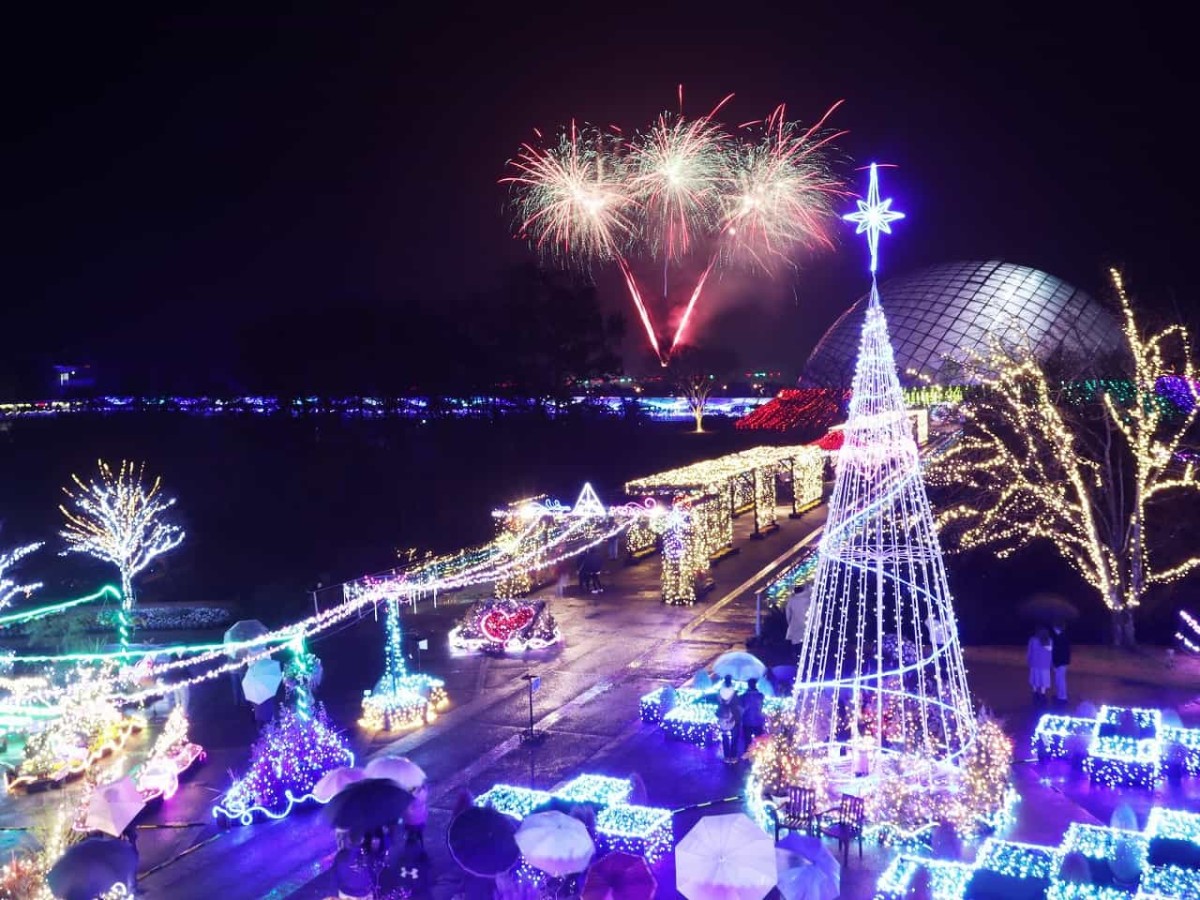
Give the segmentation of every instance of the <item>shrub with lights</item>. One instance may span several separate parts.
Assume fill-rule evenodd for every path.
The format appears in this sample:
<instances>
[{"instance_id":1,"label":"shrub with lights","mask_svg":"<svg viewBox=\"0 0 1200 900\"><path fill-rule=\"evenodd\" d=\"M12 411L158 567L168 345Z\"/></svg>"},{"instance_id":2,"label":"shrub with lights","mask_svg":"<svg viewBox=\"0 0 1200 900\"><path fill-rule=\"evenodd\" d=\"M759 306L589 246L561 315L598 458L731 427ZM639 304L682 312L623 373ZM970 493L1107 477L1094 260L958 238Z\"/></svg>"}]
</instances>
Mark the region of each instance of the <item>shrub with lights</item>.
<instances>
[{"instance_id":1,"label":"shrub with lights","mask_svg":"<svg viewBox=\"0 0 1200 900\"><path fill-rule=\"evenodd\" d=\"M177 706L171 712L145 763L138 770L135 781L137 788L146 799L164 798L169 800L178 789L180 776L196 763L205 757L205 750L199 745L191 742L188 735L189 723L183 707Z\"/></svg>"},{"instance_id":2,"label":"shrub with lights","mask_svg":"<svg viewBox=\"0 0 1200 900\"><path fill-rule=\"evenodd\" d=\"M586 773L550 792L502 784L494 786L475 800L476 805L491 807L519 821L532 813L547 807L556 801L590 807L596 811L596 840L602 850L617 850L642 856L652 863L670 851L673 838L671 809L629 804L634 786L629 779ZM525 880L536 881L536 872Z\"/></svg>"},{"instance_id":3,"label":"shrub with lights","mask_svg":"<svg viewBox=\"0 0 1200 900\"><path fill-rule=\"evenodd\" d=\"M1093 719L1060 715L1043 715L1039 721L1032 738L1033 749L1040 759L1069 758L1084 769L1094 783L1112 787L1136 786L1145 788L1152 787L1164 776L1200 775L1200 730L1164 724L1161 710L1146 708L1128 708L1105 705Z\"/></svg>"},{"instance_id":4,"label":"shrub with lights","mask_svg":"<svg viewBox=\"0 0 1200 900\"><path fill-rule=\"evenodd\" d=\"M103 758L121 748L132 734L143 729L147 723L141 715L123 714L111 697L112 688L111 671L101 670L77 673L77 679L67 686L59 705L58 715L45 729L31 736L26 742L24 756L16 775L9 783L10 788L59 783L88 771Z\"/></svg>"},{"instance_id":5,"label":"shrub with lights","mask_svg":"<svg viewBox=\"0 0 1200 900\"><path fill-rule=\"evenodd\" d=\"M916 884L916 877L923 869L928 878L931 900L971 900L975 898L1047 898L1051 900L1161 900L1200 897L1200 813L1153 807L1143 831L1077 823L1072 823L1058 846L1050 847L990 839L983 844L973 863L928 859L905 853L894 858L876 884L875 900L907 900Z\"/></svg>"},{"instance_id":6,"label":"shrub with lights","mask_svg":"<svg viewBox=\"0 0 1200 900\"><path fill-rule=\"evenodd\" d=\"M544 649L561 641L562 635L558 625L544 601L509 599L485 599L473 604L449 635L451 648L464 651L498 651L516 652Z\"/></svg>"},{"instance_id":7,"label":"shrub with lights","mask_svg":"<svg viewBox=\"0 0 1200 900\"><path fill-rule=\"evenodd\" d=\"M248 825L258 816L273 819L285 817L296 805L312 799L311 791L323 775L335 768L354 765L354 755L330 722L322 704L314 700L310 684L317 659L300 644L293 646L293 658L285 670L285 688L287 696L274 719L266 725L251 750L251 760L247 772L236 781L212 811L215 819Z\"/></svg>"}]
</instances>

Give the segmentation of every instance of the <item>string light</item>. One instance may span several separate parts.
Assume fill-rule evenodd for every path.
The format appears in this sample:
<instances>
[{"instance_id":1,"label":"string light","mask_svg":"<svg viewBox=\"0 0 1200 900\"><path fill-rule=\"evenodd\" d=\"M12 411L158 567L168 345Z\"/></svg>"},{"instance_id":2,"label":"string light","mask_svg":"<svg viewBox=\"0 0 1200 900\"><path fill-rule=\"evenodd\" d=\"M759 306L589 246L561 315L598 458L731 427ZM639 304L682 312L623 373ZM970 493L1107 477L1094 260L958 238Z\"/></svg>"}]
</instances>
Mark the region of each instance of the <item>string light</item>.
<instances>
[{"instance_id":1,"label":"string light","mask_svg":"<svg viewBox=\"0 0 1200 900\"><path fill-rule=\"evenodd\" d=\"M615 804L601 809L596 817L596 833L600 843L605 850L623 852L643 856L651 865L673 850L672 813L670 809L621 804Z\"/></svg>"},{"instance_id":2,"label":"string light","mask_svg":"<svg viewBox=\"0 0 1200 900\"><path fill-rule=\"evenodd\" d=\"M1197 383L1188 332L1179 324L1151 334L1142 334L1118 270L1109 272L1124 316L1123 335L1133 367L1132 378L1118 386L1105 382L1098 385L1106 426L1118 435L1134 461L1131 470L1107 465L1104 457L1090 453L1088 442L1064 416L1046 374L1030 352L994 346L988 354L968 361L983 389L965 411L966 433L931 469L937 482L962 486L986 499L959 503L944 511L939 521L952 529L964 549L990 547L1003 558L1035 541L1046 540L1083 576L1113 613L1138 608L1150 586L1174 581L1200 566L1200 555L1172 564L1157 564L1150 550L1148 507L1165 494L1194 495L1200 490L1195 464L1178 462L1182 442L1200 410L1194 402L1183 415L1157 395L1159 378L1173 369L1169 357L1179 357L1175 372L1193 392ZM1114 520L1105 510L1113 506L1122 511Z\"/></svg>"},{"instance_id":3,"label":"string light","mask_svg":"<svg viewBox=\"0 0 1200 900\"><path fill-rule=\"evenodd\" d=\"M311 718L304 719L291 706L283 706L252 747L250 765L246 773L236 780L212 811L214 818L224 818L245 825L251 824L257 815L276 820L285 817L298 805L313 799L311 792L322 776L334 768L354 765L355 756L329 722L322 704L316 703Z\"/></svg>"},{"instance_id":4,"label":"string light","mask_svg":"<svg viewBox=\"0 0 1200 900\"><path fill-rule=\"evenodd\" d=\"M464 615L460 622L449 632L449 642L452 649L470 652L484 650L515 652L543 649L562 641L562 633L544 601L504 600L487 600L476 602Z\"/></svg>"},{"instance_id":5,"label":"string light","mask_svg":"<svg viewBox=\"0 0 1200 900\"><path fill-rule=\"evenodd\" d=\"M1178 612L1181 625L1181 630L1176 633L1175 637L1185 649L1192 653L1200 654L1200 623L1189 613L1185 609Z\"/></svg>"},{"instance_id":6,"label":"string light","mask_svg":"<svg viewBox=\"0 0 1200 900\"><path fill-rule=\"evenodd\" d=\"M20 560L44 546L40 541L13 548L5 552L0 552L0 610L10 605L18 595L23 595L26 599L43 586L39 581L27 584L18 584L8 576L8 570L14 567Z\"/></svg>"},{"instance_id":7,"label":"string light","mask_svg":"<svg viewBox=\"0 0 1200 900\"><path fill-rule=\"evenodd\" d=\"M550 802L553 797L549 792L536 790L503 784L497 784L476 798L474 802L476 806L493 808L507 816L521 820L534 811Z\"/></svg>"},{"instance_id":8,"label":"string light","mask_svg":"<svg viewBox=\"0 0 1200 900\"><path fill-rule=\"evenodd\" d=\"M76 488L64 487L71 506L59 506L67 522L61 534L67 543L67 552L79 552L116 566L121 577L122 615L119 628L122 649L128 646L132 628L130 613L133 603L133 579L157 557L178 546L186 536L182 529L163 518L175 501L160 494L161 480L156 478L148 490L143 483L145 466L123 461L115 474L106 461L100 460L98 479L85 483L76 475L71 476Z\"/></svg>"},{"instance_id":9,"label":"string light","mask_svg":"<svg viewBox=\"0 0 1200 900\"><path fill-rule=\"evenodd\" d=\"M179 777L197 762L204 759L206 751L199 745L191 742L188 737L189 723L183 708L177 705L171 712L145 763L140 767L135 777L135 783L139 791L147 801L159 797L170 799L178 789Z\"/></svg>"},{"instance_id":10,"label":"string light","mask_svg":"<svg viewBox=\"0 0 1200 900\"><path fill-rule=\"evenodd\" d=\"M1045 714L1037 724L1032 739L1033 749L1042 757L1065 757L1076 751L1084 755L1083 765L1094 781L1110 787L1127 786L1151 787L1160 780L1173 752L1179 753L1178 763L1191 775L1200 774L1200 730L1164 725L1161 711L1156 709L1119 707L1104 705L1093 719Z\"/></svg>"}]
</instances>

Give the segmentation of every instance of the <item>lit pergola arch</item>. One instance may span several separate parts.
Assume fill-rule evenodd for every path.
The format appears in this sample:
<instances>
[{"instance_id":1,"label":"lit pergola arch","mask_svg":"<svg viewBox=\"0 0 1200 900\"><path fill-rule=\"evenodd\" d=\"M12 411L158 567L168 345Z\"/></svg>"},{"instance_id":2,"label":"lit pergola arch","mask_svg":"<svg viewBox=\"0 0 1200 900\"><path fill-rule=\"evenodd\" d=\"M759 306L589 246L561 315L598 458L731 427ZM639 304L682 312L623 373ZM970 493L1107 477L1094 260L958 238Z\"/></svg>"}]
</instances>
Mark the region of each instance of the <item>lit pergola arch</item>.
<instances>
[{"instance_id":1,"label":"lit pergola arch","mask_svg":"<svg viewBox=\"0 0 1200 900\"><path fill-rule=\"evenodd\" d=\"M627 495L654 498L663 503L665 517L657 527L663 538L663 600L680 606L696 601L695 584L712 562L733 551L733 517L753 510L756 537L776 528L777 476L790 471L793 487L793 516L821 503L823 487L824 453L813 445L757 447L632 480L625 485ZM640 555L642 550L631 545L631 554Z\"/></svg>"}]
</instances>

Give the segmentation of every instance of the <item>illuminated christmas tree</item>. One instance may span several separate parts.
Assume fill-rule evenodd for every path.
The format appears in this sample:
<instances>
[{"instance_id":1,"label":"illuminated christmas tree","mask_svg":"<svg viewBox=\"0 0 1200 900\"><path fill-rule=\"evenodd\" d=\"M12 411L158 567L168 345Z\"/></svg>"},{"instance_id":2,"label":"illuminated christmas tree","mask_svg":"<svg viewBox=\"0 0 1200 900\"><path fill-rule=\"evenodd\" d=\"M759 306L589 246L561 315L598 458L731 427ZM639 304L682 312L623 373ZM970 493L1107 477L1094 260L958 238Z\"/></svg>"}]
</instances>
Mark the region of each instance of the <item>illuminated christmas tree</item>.
<instances>
[{"instance_id":1,"label":"illuminated christmas tree","mask_svg":"<svg viewBox=\"0 0 1200 900\"><path fill-rule=\"evenodd\" d=\"M869 238L872 279L845 434L822 542L797 677L795 746L798 751L838 759L847 748L861 772L863 758L898 752L928 759L956 758L973 740L976 726L942 555L924 485L917 445L905 406L875 276L879 232L890 232L890 222L901 215L890 210L890 200L879 201L876 170L872 165L870 193L851 218Z\"/></svg>"},{"instance_id":2,"label":"illuminated christmas tree","mask_svg":"<svg viewBox=\"0 0 1200 900\"><path fill-rule=\"evenodd\" d=\"M243 776L237 779L213 811L213 815L250 825L256 815L277 819L287 815L295 805L310 799L312 789L324 774L333 769L354 764L354 755L328 719L323 705L313 699L312 684L318 660L305 649L300 638L292 647L293 657L285 670L285 688L287 699L273 720L267 724L252 748L249 768Z\"/></svg>"}]
</instances>

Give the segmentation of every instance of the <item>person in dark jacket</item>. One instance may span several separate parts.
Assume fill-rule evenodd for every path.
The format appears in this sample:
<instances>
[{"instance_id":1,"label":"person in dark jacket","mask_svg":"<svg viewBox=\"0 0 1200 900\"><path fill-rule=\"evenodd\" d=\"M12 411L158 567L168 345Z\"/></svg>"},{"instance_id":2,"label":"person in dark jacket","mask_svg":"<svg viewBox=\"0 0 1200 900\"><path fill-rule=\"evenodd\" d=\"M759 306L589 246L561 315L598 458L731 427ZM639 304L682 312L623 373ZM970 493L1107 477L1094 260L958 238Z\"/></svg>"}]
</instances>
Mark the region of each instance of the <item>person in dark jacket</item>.
<instances>
[{"instance_id":1,"label":"person in dark jacket","mask_svg":"<svg viewBox=\"0 0 1200 900\"><path fill-rule=\"evenodd\" d=\"M1056 694L1056 698L1060 703L1064 703L1068 700L1067 680L1068 670L1071 660L1071 647L1063 623L1059 623L1054 626L1052 637L1052 648L1051 652Z\"/></svg>"},{"instance_id":2,"label":"person in dark jacket","mask_svg":"<svg viewBox=\"0 0 1200 900\"><path fill-rule=\"evenodd\" d=\"M753 739L762 734L765 726L765 715L763 709L765 695L757 688L757 678L750 678L747 682L747 690L741 695L743 744L747 750Z\"/></svg>"}]
</instances>

